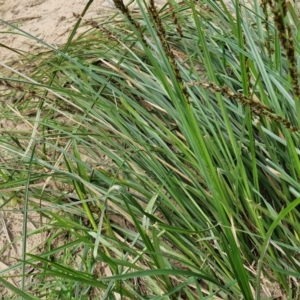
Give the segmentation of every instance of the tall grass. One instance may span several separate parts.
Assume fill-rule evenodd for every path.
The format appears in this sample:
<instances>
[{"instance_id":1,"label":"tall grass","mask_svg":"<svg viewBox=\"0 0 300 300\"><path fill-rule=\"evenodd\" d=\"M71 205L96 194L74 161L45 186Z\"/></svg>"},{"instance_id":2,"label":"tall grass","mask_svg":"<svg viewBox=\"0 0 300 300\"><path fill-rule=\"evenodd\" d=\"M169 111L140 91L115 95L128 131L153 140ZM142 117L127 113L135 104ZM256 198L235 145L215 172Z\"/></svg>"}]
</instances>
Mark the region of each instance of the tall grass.
<instances>
[{"instance_id":1,"label":"tall grass","mask_svg":"<svg viewBox=\"0 0 300 300\"><path fill-rule=\"evenodd\" d=\"M256 1L250 6L242 1L232 1L233 11L224 1L186 2L177 3L171 0L159 10L151 0L148 4L137 0L138 10L133 11L120 0L114 0L119 13L106 20L85 20L84 16L90 0L80 19L89 29L75 39L76 26L64 48L58 50L49 45L37 55L28 56L23 63L33 66L28 75L7 66L1 78L2 87L19 96L12 103L4 102L0 118L24 125L24 129L1 128L1 180L2 210L9 210L13 199L24 213L34 210L50 221L38 231L49 231L49 238L44 245L44 251L34 255L26 252L26 217L23 232L23 255L19 263L1 272L0 283L25 299L274 299L280 296L284 299L299 299L299 293L300 179L299 104L299 23L297 6L284 1ZM22 287L18 290L7 281L8 272L19 268L23 279ZM63 245L54 247L56 239L64 239Z\"/></svg>"}]
</instances>

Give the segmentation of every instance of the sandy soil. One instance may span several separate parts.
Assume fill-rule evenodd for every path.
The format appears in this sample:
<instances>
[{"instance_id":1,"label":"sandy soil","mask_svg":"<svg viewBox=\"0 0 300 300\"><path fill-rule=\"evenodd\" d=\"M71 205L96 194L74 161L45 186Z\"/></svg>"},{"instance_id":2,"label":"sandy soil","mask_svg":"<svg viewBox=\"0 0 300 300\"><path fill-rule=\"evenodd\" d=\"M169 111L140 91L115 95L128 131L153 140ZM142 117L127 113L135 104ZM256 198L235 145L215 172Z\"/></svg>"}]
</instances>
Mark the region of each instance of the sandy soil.
<instances>
[{"instance_id":1,"label":"sandy soil","mask_svg":"<svg viewBox=\"0 0 300 300\"><path fill-rule=\"evenodd\" d=\"M36 37L53 45L59 45L65 42L77 19L74 14L80 14L83 10L88 0L67 0L69 1L53 0L2 0L0 3L0 18L17 26ZM31 50L38 44L31 39L10 33L11 29L0 21L0 42L5 46L24 50L25 51ZM114 10L113 3L103 0L94 0L90 8L85 17L87 19L91 19ZM16 55L8 49L2 47L0 56L1 60L6 60Z\"/></svg>"}]
</instances>

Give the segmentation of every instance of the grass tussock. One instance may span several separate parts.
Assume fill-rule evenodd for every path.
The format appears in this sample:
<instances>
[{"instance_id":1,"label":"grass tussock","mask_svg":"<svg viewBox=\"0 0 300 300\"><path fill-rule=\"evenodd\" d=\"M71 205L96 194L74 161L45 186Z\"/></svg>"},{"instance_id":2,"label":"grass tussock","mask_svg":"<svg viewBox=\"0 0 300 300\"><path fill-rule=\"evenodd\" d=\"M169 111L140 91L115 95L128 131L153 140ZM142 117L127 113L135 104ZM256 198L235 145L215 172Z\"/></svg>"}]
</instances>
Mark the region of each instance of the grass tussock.
<instances>
[{"instance_id":1,"label":"grass tussock","mask_svg":"<svg viewBox=\"0 0 300 300\"><path fill-rule=\"evenodd\" d=\"M0 284L13 291L17 298L38 299L274 299L299 299L300 174L299 37L299 23L297 6L287 1L255 1L250 5L242 1L233 1L233 10L222 0L203 3L189 1L177 3L170 0L160 9L152 0L146 3L137 0L138 9L133 10L121 1L114 0L118 12L108 19L86 20L84 16L91 1L86 6L64 47L58 50L40 41L45 46L38 54L26 56L21 63L29 68L21 70L4 65L0 79L2 99L0 139L1 163L0 174L1 210L23 211L24 215L22 258L13 266L0 272ZM35 211L49 221L33 234L26 229L26 216L29 211ZM48 233L37 255L26 252L26 240L29 235ZM20 289L10 285L9 276L11 270L18 270L22 280ZM86 26L87 32L74 38L80 22Z\"/></svg>"}]
</instances>

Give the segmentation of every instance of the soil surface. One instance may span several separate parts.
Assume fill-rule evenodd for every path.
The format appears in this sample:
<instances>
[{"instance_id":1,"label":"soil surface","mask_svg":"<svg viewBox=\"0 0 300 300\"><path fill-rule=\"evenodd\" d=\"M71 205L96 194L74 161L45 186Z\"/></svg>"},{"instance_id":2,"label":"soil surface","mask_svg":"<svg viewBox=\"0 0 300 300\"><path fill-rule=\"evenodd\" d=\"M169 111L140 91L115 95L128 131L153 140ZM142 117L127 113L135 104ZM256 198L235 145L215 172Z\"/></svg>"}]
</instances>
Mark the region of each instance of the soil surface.
<instances>
[{"instance_id":1,"label":"soil surface","mask_svg":"<svg viewBox=\"0 0 300 300\"><path fill-rule=\"evenodd\" d=\"M54 46L58 46L65 43L77 19L74 15L81 14L88 0L70 0L66 1L56 0L2 0L0 3L0 19L10 23L29 33L37 38L49 43ZM12 29L0 21L0 43L2 44L0 58L2 61L15 57L16 53L12 52L9 48L19 49L22 51L32 51L35 47L40 45L35 41L25 36L23 37L12 33ZM85 16L85 19L92 19L108 13L115 9L112 2L101 0L94 0Z\"/></svg>"}]
</instances>

